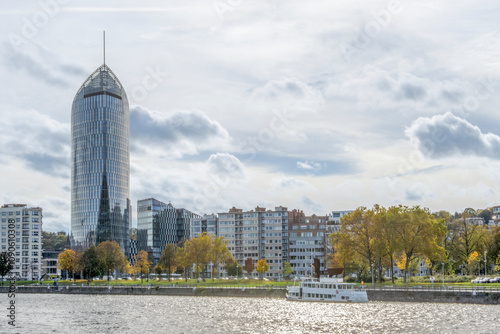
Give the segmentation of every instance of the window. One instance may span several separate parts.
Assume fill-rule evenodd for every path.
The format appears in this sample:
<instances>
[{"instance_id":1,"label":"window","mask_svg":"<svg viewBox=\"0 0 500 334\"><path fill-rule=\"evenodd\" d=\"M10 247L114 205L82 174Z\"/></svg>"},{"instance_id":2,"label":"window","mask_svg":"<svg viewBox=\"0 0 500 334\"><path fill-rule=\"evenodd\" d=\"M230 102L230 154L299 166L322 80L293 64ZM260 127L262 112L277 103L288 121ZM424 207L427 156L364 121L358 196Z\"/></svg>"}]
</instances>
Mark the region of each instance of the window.
<instances>
[{"instance_id":1,"label":"window","mask_svg":"<svg viewBox=\"0 0 500 334\"><path fill-rule=\"evenodd\" d=\"M39 248L38 244L34 244L33 246L32 244L32 249L39 249Z\"/></svg>"},{"instance_id":2,"label":"window","mask_svg":"<svg viewBox=\"0 0 500 334\"><path fill-rule=\"evenodd\" d=\"M39 229L39 224L33 224L32 227L32 229L37 230Z\"/></svg>"}]
</instances>

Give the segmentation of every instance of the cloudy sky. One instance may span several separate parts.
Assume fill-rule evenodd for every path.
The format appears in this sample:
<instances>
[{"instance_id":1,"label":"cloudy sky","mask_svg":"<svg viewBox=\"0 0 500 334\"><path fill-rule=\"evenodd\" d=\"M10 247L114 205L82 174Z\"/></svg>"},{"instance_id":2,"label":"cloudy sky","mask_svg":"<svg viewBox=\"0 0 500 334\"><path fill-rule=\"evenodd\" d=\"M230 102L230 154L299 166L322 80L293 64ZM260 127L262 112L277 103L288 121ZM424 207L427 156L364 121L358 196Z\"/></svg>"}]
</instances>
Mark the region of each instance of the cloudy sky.
<instances>
[{"instance_id":1,"label":"cloudy sky","mask_svg":"<svg viewBox=\"0 0 500 334\"><path fill-rule=\"evenodd\" d=\"M0 202L44 207L44 230L68 230L70 226L70 117L72 101L81 84L103 62L102 31L106 31L106 62L126 88L131 108L131 199L136 211L136 200L151 197L200 213L224 212L233 206L248 210L258 205L270 208L281 205L318 214L376 204L387 206L396 204L419 205L436 210L462 211L465 207L482 208L500 204L500 93L500 3L496 1L403 1L194 0L165 5L165 1L107 1L45 0L8 2L0 13L1 147Z\"/></svg>"}]
</instances>

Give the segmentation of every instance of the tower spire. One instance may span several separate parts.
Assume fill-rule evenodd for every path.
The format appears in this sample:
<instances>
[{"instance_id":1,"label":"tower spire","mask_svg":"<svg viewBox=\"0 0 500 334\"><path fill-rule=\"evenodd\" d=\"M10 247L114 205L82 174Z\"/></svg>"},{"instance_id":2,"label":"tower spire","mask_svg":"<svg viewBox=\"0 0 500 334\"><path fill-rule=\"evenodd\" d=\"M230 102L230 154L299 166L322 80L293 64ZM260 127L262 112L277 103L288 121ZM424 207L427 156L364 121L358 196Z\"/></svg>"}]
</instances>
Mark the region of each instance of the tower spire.
<instances>
[{"instance_id":1,"label":"tower spire","mask_svg":"<svg viewBox=\"0 0 500 334\"><path fill-rule=\"evenodd\" d=\"M105 31L103 31L103 52L104 64L105 66Z\"/></svg>"}]
</instances>

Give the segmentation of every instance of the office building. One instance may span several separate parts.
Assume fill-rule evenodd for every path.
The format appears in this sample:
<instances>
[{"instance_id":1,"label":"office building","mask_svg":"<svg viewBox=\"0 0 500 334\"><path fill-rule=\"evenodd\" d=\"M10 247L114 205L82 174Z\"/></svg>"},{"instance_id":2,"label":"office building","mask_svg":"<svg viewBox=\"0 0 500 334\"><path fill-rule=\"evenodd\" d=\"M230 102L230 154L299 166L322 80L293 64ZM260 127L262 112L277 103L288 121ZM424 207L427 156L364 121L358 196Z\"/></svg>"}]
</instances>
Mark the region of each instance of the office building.
<instances>
[{"instance_id":1,"label":"office building","mask_svg":"<svg viewBox=\"0 0 500 334\"><path fill-rule=\"evenodd\" d=\"M192 218L191 223L191 238L195 238L204 233L211 235L218 236L217 232L217 228L218 218L216 214L206 215L206 214L201 217Z\"/></svg>"},{"instance_id":2,"label":"office building","mask_svg":"<svg viewBox=\"0 0 500 334\"><path fill-rule=\"evenodd\" d=\"M129 229L131 222L131 207L129 197L130 169L129 146L129 106L125 90L115 74L104 64L94 71L82 85L74 97L71 115L71 235L74 241L72 246L78 250L83 250L94 244L109 240L117 242L126 256L129 249Z\"/></svg>"},{"instance_id":3,"label":"office building","mask_svg":"<svg viewBox=\"0 0 500 334\"><path fill-rule=\"evenodd\" d=\"M177 244L190 238L190 225L191 219L200 217L200 216L188 210L182 208L178 209L174 208L171 203L167 204L152 198L137 201L137 251L146 250L150 256L150 259L155 266L160 257L163 250L167 244Z\"/></svg>"}]
</instances>

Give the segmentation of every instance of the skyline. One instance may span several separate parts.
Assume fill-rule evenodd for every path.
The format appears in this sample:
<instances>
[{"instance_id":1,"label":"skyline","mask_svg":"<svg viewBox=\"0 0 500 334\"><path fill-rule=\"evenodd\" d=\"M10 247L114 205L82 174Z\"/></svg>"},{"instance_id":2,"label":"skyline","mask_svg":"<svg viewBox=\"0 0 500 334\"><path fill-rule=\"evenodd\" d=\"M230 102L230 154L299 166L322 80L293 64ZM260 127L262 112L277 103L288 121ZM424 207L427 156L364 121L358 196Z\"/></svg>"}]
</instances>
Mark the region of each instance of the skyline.
<instances>
[{"instance_id":1,"label":"skyline","mask_svg":"<svg viewBox=\"0 0 500 334\"><path fill-rule=\"evenodd\" d=\"M178 5L150 1L148 6L136 7L133 1L121 2L122 8L101 7L98 1L49 1L12 3L1 14L2 46L0 72L3 82L1 113L4 129L0 135L3 159L0 199L3 203L23 203L44 208L44 231L67 231L70 227L70 121L72 100L81 83L103 62L102 31L106 31L106 62L120 79L130 100L131 198L135 227L138 199L154 198L201 215L228 211L233 205L246 211L259 206L270 208L281 205L320 216L335 210L353 210L360 206L420 205L436 210L461 211L467 207L484 208L500 204L500 135L498 115L500 67L498 48L500 41L496 17L500 4L490 1L455 3L451 1L411 3L407 1L339 2L318 1L306 4L296 1L269 3L265 1L199 1Z\"/></svg>"}]
</instances>

